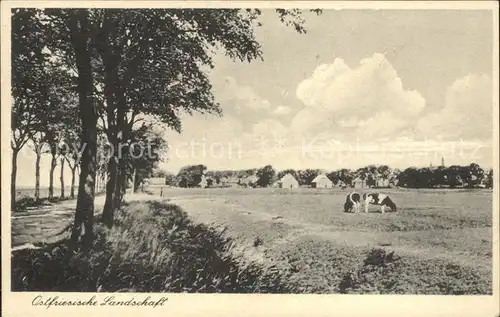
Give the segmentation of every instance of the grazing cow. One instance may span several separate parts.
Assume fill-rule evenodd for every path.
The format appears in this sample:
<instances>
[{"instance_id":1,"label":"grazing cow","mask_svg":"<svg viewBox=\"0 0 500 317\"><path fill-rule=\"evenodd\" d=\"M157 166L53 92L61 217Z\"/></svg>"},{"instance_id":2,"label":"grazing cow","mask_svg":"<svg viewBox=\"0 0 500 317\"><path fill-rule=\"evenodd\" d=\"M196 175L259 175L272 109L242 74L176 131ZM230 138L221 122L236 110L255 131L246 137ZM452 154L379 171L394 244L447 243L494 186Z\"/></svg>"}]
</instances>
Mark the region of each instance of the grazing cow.
<instances>
[{"instance_id":1,"label":"grazing cow","mask_svg":"<svg viewBox=\"0 0 500 317\"><path fill-rule=\"evenodd\" d=\"M385 207L389 207L392 211L396 212L397 208L395 204L390 198L390 197L384 194L380 193L364 193L363 198L365 206L365 211L367 214L369 204L381 206L381 213L385 213Z\"/></svg>"},{"instance_id":2,"label":"grazing cow","mask_svg":"<svg viewBox=\"0 0 500 317\"><path fill-rule=\"evenodd\" d=\"M353 208L355 213L356 213L360 211L361 197L360 193L352 192L346 196L346 200L344 206L344 212L351 212Z\"/></svg>"}]
</instances>

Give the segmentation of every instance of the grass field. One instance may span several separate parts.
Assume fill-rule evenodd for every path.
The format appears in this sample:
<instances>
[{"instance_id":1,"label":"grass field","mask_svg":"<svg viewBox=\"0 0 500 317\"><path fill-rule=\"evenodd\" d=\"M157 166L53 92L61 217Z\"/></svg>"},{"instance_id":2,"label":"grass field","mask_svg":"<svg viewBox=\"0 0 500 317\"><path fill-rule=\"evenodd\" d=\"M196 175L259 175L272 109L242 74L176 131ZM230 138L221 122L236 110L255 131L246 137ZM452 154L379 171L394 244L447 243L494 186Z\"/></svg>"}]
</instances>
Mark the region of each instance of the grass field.
<instances>
[{"instance_id":1,"label":"grass field","mask_svg":"<svg viewBox=\"0 0 500 317\"><path fill-rule=\"evenodd\" d=\"M383 191L391 196L398 206L398 213L379 214L377 207L370 207L370 212L355 214L342 212L343 203L348 190L303 188L291 190L285 189L191 189L169 188L163 192L166 197L175 197L174 202L183 208L195 221L227 225L231 235L244 243L258 245L256 255L277 262L284 268L293 272L292 278L305 289L314 292L346 292L452 294L491 293L492 265L492 192L487 190L418 190L388 189ZM363 261L372 249L383 249L387 254L393 251L398 259L388 266L382 263L380 267L367 268ZM342 290L338 290L343 281L350 284ZM349 276L355 276L354 281L346 282ZM361 289L359 285L369 285L368 289Z\"/></svg>"}]
</instances>

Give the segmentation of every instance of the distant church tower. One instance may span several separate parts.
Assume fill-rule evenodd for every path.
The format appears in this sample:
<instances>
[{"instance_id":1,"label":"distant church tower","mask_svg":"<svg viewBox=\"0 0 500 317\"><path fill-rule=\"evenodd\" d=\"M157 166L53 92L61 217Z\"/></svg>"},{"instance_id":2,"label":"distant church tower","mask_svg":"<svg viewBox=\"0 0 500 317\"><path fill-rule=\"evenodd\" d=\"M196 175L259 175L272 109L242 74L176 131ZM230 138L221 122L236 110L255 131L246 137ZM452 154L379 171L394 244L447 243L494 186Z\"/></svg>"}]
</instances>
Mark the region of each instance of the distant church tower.
<instances>
[{"instance_id":1,"label":"distant church tower","mask_svg":"<svg viewBox=\"0 0 500 317\"><path fill-rule=\"evenodd\" d=\"M442 168L443 167L445 166L444 157L442 157L441 164Z\"/></svg>"}]
</instances>

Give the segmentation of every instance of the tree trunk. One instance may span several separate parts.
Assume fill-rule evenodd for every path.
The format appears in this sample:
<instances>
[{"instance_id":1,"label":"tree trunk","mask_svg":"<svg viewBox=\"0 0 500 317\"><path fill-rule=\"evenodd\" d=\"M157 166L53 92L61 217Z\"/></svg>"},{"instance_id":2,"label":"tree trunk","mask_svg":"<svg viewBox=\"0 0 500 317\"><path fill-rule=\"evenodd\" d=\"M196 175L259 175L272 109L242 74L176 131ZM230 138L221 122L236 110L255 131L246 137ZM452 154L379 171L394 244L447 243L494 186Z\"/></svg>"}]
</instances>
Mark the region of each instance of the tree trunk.
<instances>
[{"instance_id":1,"label":"tree trunk","mask_svg":"<svg viewBox=\"0 0 500 317\"><path fill-rule=\"evenodd\" d=\"M16 190L17 170L17 159L19 151L18 149L13 149L12 160L11 182L11 209L15 211L16 203Z\"/></svg>"},{"instance_id":2,"label":"tree trunk","mask_svg":"<svg viewBox=\"0 0 500 317\"><path fill-rule=\"evenodd\" d=\"M119 161L118 174L118 180L116 188L115 196L116 200L115 205L115 209L116 209L120 208L127 186L127 173L125 160L123 158Z\"/></svg>"},{"instance_id":3,"label":"tree trunk","mask_svg":"<svg viewBox=\"0 0 500 317\"><path fill-rule=\"evenodd\" d=\"M100 172L97 172L96 175L96 194L100 192L101 188L102 185Z\"/></svg>"},{"instance_id":4,"label":"tree trunk","mask_svg":"<svg viewBox=\"0 0 500 317\"><path fill-rule=\"evenodd\" d=\"M121 199L122 179L122 174L123 172L121 171L119 166L118 165L116 180L116 185L114 191L114 196L113 194L114 200L114 209L113 211L120 208L121 203Z\"/></svg>"},{"instance_id":5,"label":"tree trunk","mask_svg":"<svg viewBox=\"0 0 500 317\"><path fill-rule=\"evenodd\" d=\"M98 193L102 193L104 191L106 182L106 173L101 172L98 177L99 179L99 189Z\"/></svg>"},{"instance_id":6,"label":"tree trunk","mask_svg":"<svg viewBox=\"0 0 500 317\"><path fill-rule=\"evenodd\" d=\"M103 211L102 222L109 228L111 228L113 224L113 217L115 205L115 193L117 181L117 168L116 157L111 157L108 163L108 180L106 186L106 197L104 206Z\"/></svg>"},{"instance_id":7,"label":"tree trunk","mask_svg":"<svg viewBox=\"0 0 500 317\"><path fill-rule=\"evenodd\" d=\"M49 175L49 195L48 193L49 199L52 199L54 196L54 172L57 165L57 158L55 153L52 153L50 170Z\"/></svg>"},{"instance_id":8,"label":"tree trunk","mask_svg":"<svg viewBox=\"0 0 500 317\"><path fill-rule=\"evenodd\" d=\"M72 173L71 184L70 193L70 197L73 198L75 197L75 192L74 194L75 188L75 178L76 170L76 166L72 168L71 169Z\"/></svg>"},{"instance_id":9,"label":"tree trunk","mask_svg":"<svg viewBox=\"0 0 500 317\"><path fill-rule=\"evenodd\" d=\"M135 167L133 167L133 171L132 184L132 193L135 193L136 191L136 182L137 172Z\"/></svg>"},{"instance_id":10,"label":"tree trunk","mask_svg":"<svg viewBox=\"0 0 500 317\"><path fill-rule=\"evenodd\" d=\"M83 235L83 245L86 250L92 246L94 236L93 229L96 169L97 163L96 159L97 143L97 116L96 109L92 95L93 93L93 82L91 64L91 55L89 46L90 30L87 9L77 9L71 12L67 22L71 32L71 42L74 50L78 74L79 110L82 126L82 145L84 148L81 159L78 193L75 217L71 238L74 245L78 242L79 238Z\"/></svg>"},{"instance_id":11,"label":"tree trunk","mask_svg":"<svg viewBox=\"0 0 500 317\"><path fill-rule=\"evenodd\" d=\"M39 202L40 198L40 167L41 153L38 151L36 151L35 173L35 198L36 202Z\"/></svg>"},{"instance_id":12,"label":"tree trunk","mask_svg":"<svg viewBox=\"0 0 500 317\"><path fill-rule=\"evenodd\" d=\"M65 191L64 174L64 167L65 159L63 158L61 158L60 179L61 193L61 198L65 199Z\"/></svg>"},{"instance_id":13,"label":"tree trunk","mask_svg":"<svg viewBox=\"0 0 500 317\"><path fill-rule=\"evenodd\" d=\"M103 60L104 72L104 93L107 105L108 133L108 138L114 146L114 157L109 160L108 169L109 178L106 187L106 200L102 219L106 226L111 228L113 224L114 211L119 208L121 204L123 184L122 179L126 172L123 168L124 164L121 150L121 146L125 140L123 133L125 123L126 111L126 101L124 92L121 88L118 67L121 61L121 52L114 51L109 44L108 34L113 34L117 26L108 15L105 15L101 29L105 35L101 37L96 43L99 47L99 51Z\"/></svg>"}]
</instances>

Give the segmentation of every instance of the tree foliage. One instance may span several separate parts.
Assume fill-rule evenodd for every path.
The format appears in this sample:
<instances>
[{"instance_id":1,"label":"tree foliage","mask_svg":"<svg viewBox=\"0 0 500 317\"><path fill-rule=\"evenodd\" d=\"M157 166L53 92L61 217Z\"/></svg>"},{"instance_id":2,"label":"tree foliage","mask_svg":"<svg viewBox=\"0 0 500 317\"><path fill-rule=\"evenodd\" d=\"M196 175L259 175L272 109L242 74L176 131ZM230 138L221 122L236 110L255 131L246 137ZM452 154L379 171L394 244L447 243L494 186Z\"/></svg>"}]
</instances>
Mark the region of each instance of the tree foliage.
<instances>
[{"instance_id":1,"label":"tree foliage","mask_svg":"<svg viewBox=\"0 0 500 317\"><path fill-rule=\"evenodd\" d=\"M29 108L38 105L56 104L60 106L68 102L58 90L51 89L50 85L60 79L68 82L56 83L57 88L75 89L77 98L77 115L81 130L78 137L83 147L79 160L80 172L77 203L72 239L75 243L81 235L88 248L93 239L94 200L96 176L102 172L102 165L97 161L98 133L103 130L111 144L129 144L134 137L136 123L148 117L155 119L178 132L182 131L181 114L199 112L220 115L221 110L212 93L206 70L213 68L213 56L217 53L225 54L235 61L250 61L263 58L262 49L255 37L255 27L260 26L261 11L257 9L54 9L33 10L15 10L13 17L13 76L15 83L13 87L14 102L13 113L13 148L18 149L24 145L35 117ZM126 157L114 157L109 160L107 166L108 180L106 201L112 202L109 209L112 217L103 217L109 226L113 224L112 211L118 207L127 181L138 162ZM51 112L39 118L51 143L65 137L66 131L61 126L48 123L61 122L56 119L58 112ZM289 10L277 9L276 13L281 21L301 33L305 32L301 10ZM51 62L63 65L52 72L40 71L50 53ZM53 164L60 153L52 150ZM67 74L59 76L56 71L61 70ZM187 183L191 184L197 179L187 179ZM71 140L78 138L69 132Z\"/></svg>"},{"instance_id":2,"label":"tree foliage","mask_svg":"<svg viewBox=\"0 0 500 317\"><path fill-rule=\"evenodd\" d=\"M181 168L176 178L177 180L177 186L182 187L189 188L198 186L202 179L207 169L206 165L191 165Z\"/></svg>"},{"instance_id":3,"label":"tree foliage","mask_svg":"<svg viewBox=\"0 0 500 317\"><path fill-rule=\"evenodd\" d=\"M258 178L257 182L257 186L262 187L267 187L273 184L274 180L275 180L276 172L274 168L270 165L266 165L258 170L256 175Z\"/></svg>"}]
</instances>

